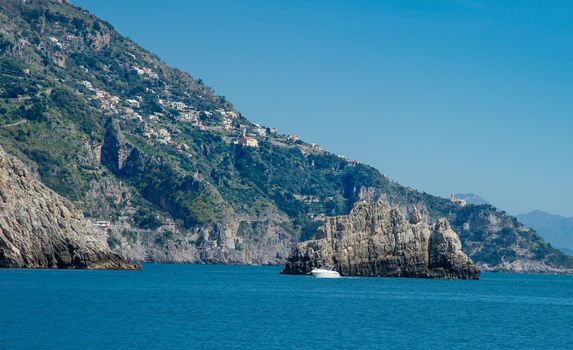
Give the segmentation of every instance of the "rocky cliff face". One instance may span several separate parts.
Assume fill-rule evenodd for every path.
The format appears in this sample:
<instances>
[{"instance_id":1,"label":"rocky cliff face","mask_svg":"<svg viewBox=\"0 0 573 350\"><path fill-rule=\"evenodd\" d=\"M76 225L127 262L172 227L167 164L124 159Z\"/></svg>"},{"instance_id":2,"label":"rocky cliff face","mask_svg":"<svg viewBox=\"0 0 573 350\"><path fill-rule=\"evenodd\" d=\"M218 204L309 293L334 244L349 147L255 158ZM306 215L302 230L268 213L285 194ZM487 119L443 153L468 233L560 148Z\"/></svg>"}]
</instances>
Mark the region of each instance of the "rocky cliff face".
<instances>
[{"instance_id":1,"label":"rocky cliff face","mask_svg":"<svg viewBox=\"0 0 573 350\"><path fill-rule=\"evenodd\" d=\"M165 225L156 230L137 230L128 225L119 224L112 227L113 250L119 254L138 261L173 263L199 263L270 265L275 265L283 263L288 253L292 250L293 242L292 236L279 224L288 222L286 217L279 215L263 217L230 217L222 224L206 226L181 232L175 225L171 226Z\"/></svg>"},{"instance_id":2,"label":"rocky cliff face","mask_svg":"<svg viewBox=\"0 0 573 350\"><path fill-rule=\"evenodd\" d=\"M38 181L24 166L21 162L10 156L0 146L0 267L53 268L121 269L134 269L135 267L110 251L104 235L100 233L67 201Z\"/></svg>"},{"instance_id":3,"label":"rocky cliff face","mask_svg":"<svg viewBox=\"0 0 573 350\"><path fill-rule=\"evenodd\" d=\"M272 207L261 213L246 214L238 212L227 204L218 189L198 174L188 175L180 171L172 171L152 157L141 152L127 140L118 123L110 120L107 124L102 151L101 161L115 175L127 183L141 189L141 193L145 200L161 210L160 226L149 230L139 229L130 225L129 220L117 220L110 229L114 251L130 259L142 261L186 263L259 264L257 265L282 264L292 248L294 239L289 229L289 217ZM219 216L215 222L208 222L196 217L190 207L178 204L181 198L191 200L198 197L204 197L211 205L214 215ZM163 177L149 182L145 180L146 174L154 172L162 173ZM178 226L169 216L183 218Z\"/></svg>"},{"instance_id":4,"label":"rocky cliff face","mask_svg":"<svg viewBox=\"0 0 573 350\"><path fill-rule=\"evenodd\" d=\"M111 25L66 2L47 0L1 0L0 8L0 143L8 152L36 170L44 184L71 202L90 219L106 223L105 228L111 250L133 260L167 262L282 264L296 242L310 239L326 216L347 215L357 201L385 201L399 208L407 218L417 209L425 221L430 222L446 217L460 237L465 253L483 269L538 272L567 272L573 270L573 259L557 251L510 216L490 206L459 206L446 199L420 192L392 181L370 166L346 159L270 128L250 122L224 98L188 74L167 66L157 57L115 31ZM258 140L258 148L237 144L244 132Z\"/></svg>"},{"instance_id":5,"label":"rocky cliff face","mask_svg":"<svg viewBox=\"0 0 573 350\"><path fill-rule=\"evenodd\" d=\"M293 253L288 259L283 273L292 274L305 274L310 272L312 268L327 265L333 266L341 275L352 276L422 277L430 278L479 279L480 272L470 259L462 252L460 240L455 232L451 229L447 220L441 219L432 228L415 212L408 221L397 208L392 208L384 202L371 203L358 202L349 215L328 218L317 232L313 240L298 244Z\"/></svg>"}]
</instances>

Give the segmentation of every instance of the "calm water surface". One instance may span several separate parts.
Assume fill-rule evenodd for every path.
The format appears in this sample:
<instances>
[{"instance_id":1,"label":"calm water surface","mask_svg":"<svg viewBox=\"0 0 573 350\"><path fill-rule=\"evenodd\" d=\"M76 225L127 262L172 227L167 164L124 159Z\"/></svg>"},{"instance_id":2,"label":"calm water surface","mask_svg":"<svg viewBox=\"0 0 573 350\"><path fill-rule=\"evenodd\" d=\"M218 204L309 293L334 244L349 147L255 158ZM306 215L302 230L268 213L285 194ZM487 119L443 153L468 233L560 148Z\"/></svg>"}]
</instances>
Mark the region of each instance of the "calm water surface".
<instances>
[{"instance_id":1,"label":"calm water surface","mask_svg":"<svg viewBox=\"0 0 573 350\"><path fill-rule=\"evenodd\" d=\"M122 271L0 270L0 349L344 349L506 349L510 348L555 349L573 349L573 276L518 275L514 274L483 274L481 281L455 281L377 278L343 278L334 280L314 279L309 277L279 275L279 267L216 266L202 265L147 265L140 272Z\"/></svg>"}]
</instances>

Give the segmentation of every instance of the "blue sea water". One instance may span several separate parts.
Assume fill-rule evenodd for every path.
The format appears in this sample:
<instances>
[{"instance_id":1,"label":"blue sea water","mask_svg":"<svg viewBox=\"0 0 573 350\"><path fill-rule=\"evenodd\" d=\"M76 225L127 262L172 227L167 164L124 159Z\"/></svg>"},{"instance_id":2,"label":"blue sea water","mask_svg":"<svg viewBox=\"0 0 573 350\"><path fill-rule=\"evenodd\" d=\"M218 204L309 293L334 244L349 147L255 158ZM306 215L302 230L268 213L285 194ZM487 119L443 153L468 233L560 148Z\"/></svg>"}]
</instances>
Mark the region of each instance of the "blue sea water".
<instances>
[{"instance_id":1,"label":"blue sea water","mask_svg":"<svg viewBox=\"0 0 573 350\"><path fill-rule=\"evenodd\" d=\"M291 349L573 349L573 276L526 275L483 273L481 281L456 281L413 279L369 278L314 279L310 277L279 275L279 267L195 265L161 265L145 264L142 271L18 270L10 269L0 270L0 349Z\"/></svg>"}]
</instances>

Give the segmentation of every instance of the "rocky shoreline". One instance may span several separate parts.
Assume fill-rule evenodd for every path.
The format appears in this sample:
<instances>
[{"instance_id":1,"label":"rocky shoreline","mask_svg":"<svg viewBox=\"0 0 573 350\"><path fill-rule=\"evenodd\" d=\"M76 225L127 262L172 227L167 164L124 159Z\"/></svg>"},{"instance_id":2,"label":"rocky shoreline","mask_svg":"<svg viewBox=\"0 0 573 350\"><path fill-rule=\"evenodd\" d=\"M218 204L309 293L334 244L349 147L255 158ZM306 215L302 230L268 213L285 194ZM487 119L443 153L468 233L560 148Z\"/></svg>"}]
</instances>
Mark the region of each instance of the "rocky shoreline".
<instances>
[{"instance_id":1,"label":"rocky shoreline","mask_svg":"<svg viewBox=\"0 0 573 350\"><path fill-rule=\"evenodd\" d=\"M73 205L40 182L20 161L6 153L0 145L0 267L9 268L60 268L83 269L125 269L130 270L139 269L140 265L132 264L110 250L104 233L96 229Z\"/></svg>"}]
</instances>

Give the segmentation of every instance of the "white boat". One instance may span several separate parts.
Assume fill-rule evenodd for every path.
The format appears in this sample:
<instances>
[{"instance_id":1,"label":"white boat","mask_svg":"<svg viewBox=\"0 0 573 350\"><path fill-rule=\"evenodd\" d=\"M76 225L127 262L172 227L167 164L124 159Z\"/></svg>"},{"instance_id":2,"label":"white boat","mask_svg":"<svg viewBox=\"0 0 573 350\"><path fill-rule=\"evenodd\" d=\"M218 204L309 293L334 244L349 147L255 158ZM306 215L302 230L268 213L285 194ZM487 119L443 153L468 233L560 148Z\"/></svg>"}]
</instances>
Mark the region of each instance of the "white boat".
<instances>
[{"instance_id":1,"label":"white boat","mask_svg":"<svg viewBox=\"0 0 573 350\"><path fill-rule=\"evenodd\" d=\"M341 276L340 275L337 271L320 268L316 268L311 271L311 275L314 277L319 278L338 278Z\"/></svg>"}]
</instances>

